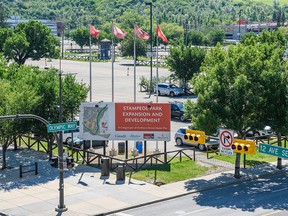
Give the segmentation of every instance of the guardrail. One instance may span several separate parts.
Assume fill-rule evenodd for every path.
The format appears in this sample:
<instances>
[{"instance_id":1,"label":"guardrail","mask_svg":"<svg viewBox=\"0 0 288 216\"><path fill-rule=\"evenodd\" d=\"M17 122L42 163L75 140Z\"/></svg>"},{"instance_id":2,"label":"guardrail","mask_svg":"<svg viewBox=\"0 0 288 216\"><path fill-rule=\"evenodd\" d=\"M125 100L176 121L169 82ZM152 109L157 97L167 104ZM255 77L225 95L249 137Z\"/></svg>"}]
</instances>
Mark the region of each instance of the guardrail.
<instances>
[{"instance_id":1,"label":"guardrail","mask_svg":"<svg viewBox=\"0 0 288 216\"><path fill-rule=\"evenodd\" d=\"M141 156L139 156L127 159L122 159L93 152L88 150L85 150L77 148L71 148L71 153L70 151L69 157L76 159L73 161L78 162L82 162L83 165L85 163L89 165L96 161L96 166L100 166L101 162L101 158L104 157L109 158L110 162L110 166L112 171L116 169L118 164L116 163L121 162L125 163L126 167L132 169L130 170L136 171L143 168L145 166L161 163L161 164L165 164L170 163L175 157L179 156L180 163L185 155L189 160L191 160L195 161L195 147L190 147L192 148L187 148L183 149L164 152L163 152ZM192 155L187 153L187 151L192 153ZM170 155L169 161L168 159L168 155ZM75 156L73 155L76 154Z\"/></svg>"}]
</instances>

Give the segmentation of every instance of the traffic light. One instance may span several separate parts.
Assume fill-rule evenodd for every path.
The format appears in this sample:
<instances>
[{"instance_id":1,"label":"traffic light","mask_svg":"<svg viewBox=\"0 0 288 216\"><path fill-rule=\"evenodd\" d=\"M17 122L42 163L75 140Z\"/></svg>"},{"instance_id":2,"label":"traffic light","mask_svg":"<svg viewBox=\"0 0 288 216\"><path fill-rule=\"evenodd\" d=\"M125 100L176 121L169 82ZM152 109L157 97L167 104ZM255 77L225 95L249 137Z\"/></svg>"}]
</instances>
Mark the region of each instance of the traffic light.
<instances>
[{"instance_id":1,"label":"traffic light","mask_svg":"<svg viewBox=\"0 0 288 216\"><path fill-rule=\"evenodd\" d=\"M234 139L234 144L232 144L232 149L235 150L233 151L237 153L250 154L255 154L256 152L256 143L255 141L247 140L238 139Z\"/></svg>"},{"instance_id":2,"label":"traffic light","mask_svg":"<svg viewBox=\"0 0 288 216\"><path fill-rule=\"evenodd\" d=\"M186 134L184 135L184 139L188 142L200 144L205 144L206 139L205 134L205 132L196 130L186 130Z\"/></svg>"}]
</instances>

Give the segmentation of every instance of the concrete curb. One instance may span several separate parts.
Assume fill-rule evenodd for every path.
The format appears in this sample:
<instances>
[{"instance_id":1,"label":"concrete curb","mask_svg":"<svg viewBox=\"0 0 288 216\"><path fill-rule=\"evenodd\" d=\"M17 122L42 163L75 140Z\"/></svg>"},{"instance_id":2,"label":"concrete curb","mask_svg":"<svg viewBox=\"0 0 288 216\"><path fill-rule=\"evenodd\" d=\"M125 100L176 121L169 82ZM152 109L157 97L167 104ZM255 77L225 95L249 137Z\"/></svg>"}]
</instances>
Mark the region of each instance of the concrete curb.
<instances>
[{"instance_id":1,"label":"concrete curb","mask_svg":"<svg viewBox=\"0 0 288 216\"><path fill-rule=\"evenodd\" d=\"M169 200L174 199L192 194L200 192L203 192L215 189L215 185L212 186L208 187L206 187L201 189L188 192L181 194L176 195L165 198L160 199L149 202L143 203L128 207L113 211L106 212L101 214L97 214L94 216L102 216L107 215L114 214L118 212L126 211L132 209L150 205L153 204ZM257 175L251 175L243 176L245 175L240 176L240 179L236 179L235 177L229 182L224 183L220 185L217 185L217 188L221 188L232 185L236 185L256 180L261 178L268 177L272 175L276 175L282 172L287 172L285 171L287 170L283 169L280 170L276 168L274 171ZM234 171L229 171L227 172L223 172L226 173L231 173ZM202 179L200 178L194 178L196 179L191 179L193 180ZM178 184L176 183L171 183L171 185L174 184ZM215 174L212 174L211 176L215 176ZM209 176L205 176L205 177L209 177ZM261 165L258 166L261 167ZM256 167L251 168L252 169ZM223 173L218 173L221 174Z\"/></svg>"}]
</instances>

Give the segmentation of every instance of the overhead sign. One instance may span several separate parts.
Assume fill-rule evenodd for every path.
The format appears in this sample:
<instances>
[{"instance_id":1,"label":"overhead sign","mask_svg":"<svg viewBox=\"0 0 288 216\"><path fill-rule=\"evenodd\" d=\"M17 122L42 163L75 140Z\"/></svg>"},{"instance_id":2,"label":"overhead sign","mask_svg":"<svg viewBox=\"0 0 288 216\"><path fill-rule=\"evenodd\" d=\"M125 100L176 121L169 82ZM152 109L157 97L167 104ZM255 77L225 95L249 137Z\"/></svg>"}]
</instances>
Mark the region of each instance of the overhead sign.
<instances>
[{"instance_id":1,"label":"overhead sign","mask_svg":"<svg viewBox=\"0 0 288 216\"><path fill-rule=\"evenodd\" d=\"M98 103L82 103L80 107L80 138L87 140L145 140L166 141L170 141L170 116L170 107L170 103L107 103L102 102Z\"/></svg>"},{"instance_id":2,"label":"overhead sign","mask_svg":"<svg viewBox=\"0 0 288 216\"><path fill-rule=\"evenodd\" d=\"M283 148L278 146L273 146L268 144L262 143L260 143L258 148L260 153L268 154L271 155L286 159L288 159L288 150L287 148Z\"/></svg>"},{"instance_id":3,"label":"overhead sign","mask_svg":"<svg viewBox=\"0 0 288 216\"><path fill-rule=\"evenodd\" d=\"M60 131L73 130L77 128L77 122L68 122L66 123L60 123L54 124L50 124L47 126L48 132L56 132Z\"/></svg>"},{"instance_id":4,"label":"overhead sign","mask_svg":"<svg viewBox=\"0 0 288 216\"><path fill-rule=\"evenodd\" d=\"M232 130L220 129L219 132L219 144L220 154L224 154L226 155L233 156L234 154L234 152L232 148L232 145L234 141L234 135L233 137L234 131Z\"/></svg>"}]
</instances>

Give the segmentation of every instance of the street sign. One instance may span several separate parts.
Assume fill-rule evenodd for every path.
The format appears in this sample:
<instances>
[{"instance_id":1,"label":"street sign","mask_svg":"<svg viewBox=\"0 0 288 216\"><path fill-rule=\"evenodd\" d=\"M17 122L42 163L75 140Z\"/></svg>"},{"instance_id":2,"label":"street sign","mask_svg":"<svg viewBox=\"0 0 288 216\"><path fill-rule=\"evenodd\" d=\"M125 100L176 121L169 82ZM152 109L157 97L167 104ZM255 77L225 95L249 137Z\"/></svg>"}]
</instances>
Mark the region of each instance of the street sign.
<instances>
[{"instance_id":1,"label":"street sign","mask_svg":"<svg viewBox=\"0 0 288 216\"><path fill-rule=\"evenodd\" d=\"M232 156L234 155L234 151L232 149L232 145L234 141L234 135L233 137L234 131L232 130L220 129L219 132L219 140L220 146L219 144L220 154L224 154L227 155Z\"/></svg>"},{"instance_id":2,"label":"street sign","mask_svg":"<svg viewBox=\"0 0 288 216\"><path fill-rule=\"evenodd\" d=\"M48 130L48 132L56 132L60 131L73 130L77 128L77 122L69 122L65 123L60 123L54 124L50 124L47 126Z\"/></svg>"},{"instance_id":3,"label":"street sign","mask_svg":"<svg viewBox=\"0 0 288 216\"><path fill-rule=\"evenodd\" d=\"M278 146L273 146L268 144L262 143L260 143L258 148L260 153L268 154L271 155L286 159L288 159L288 150L287 148L283 148Z\"/></svg>"}]
</instances>

